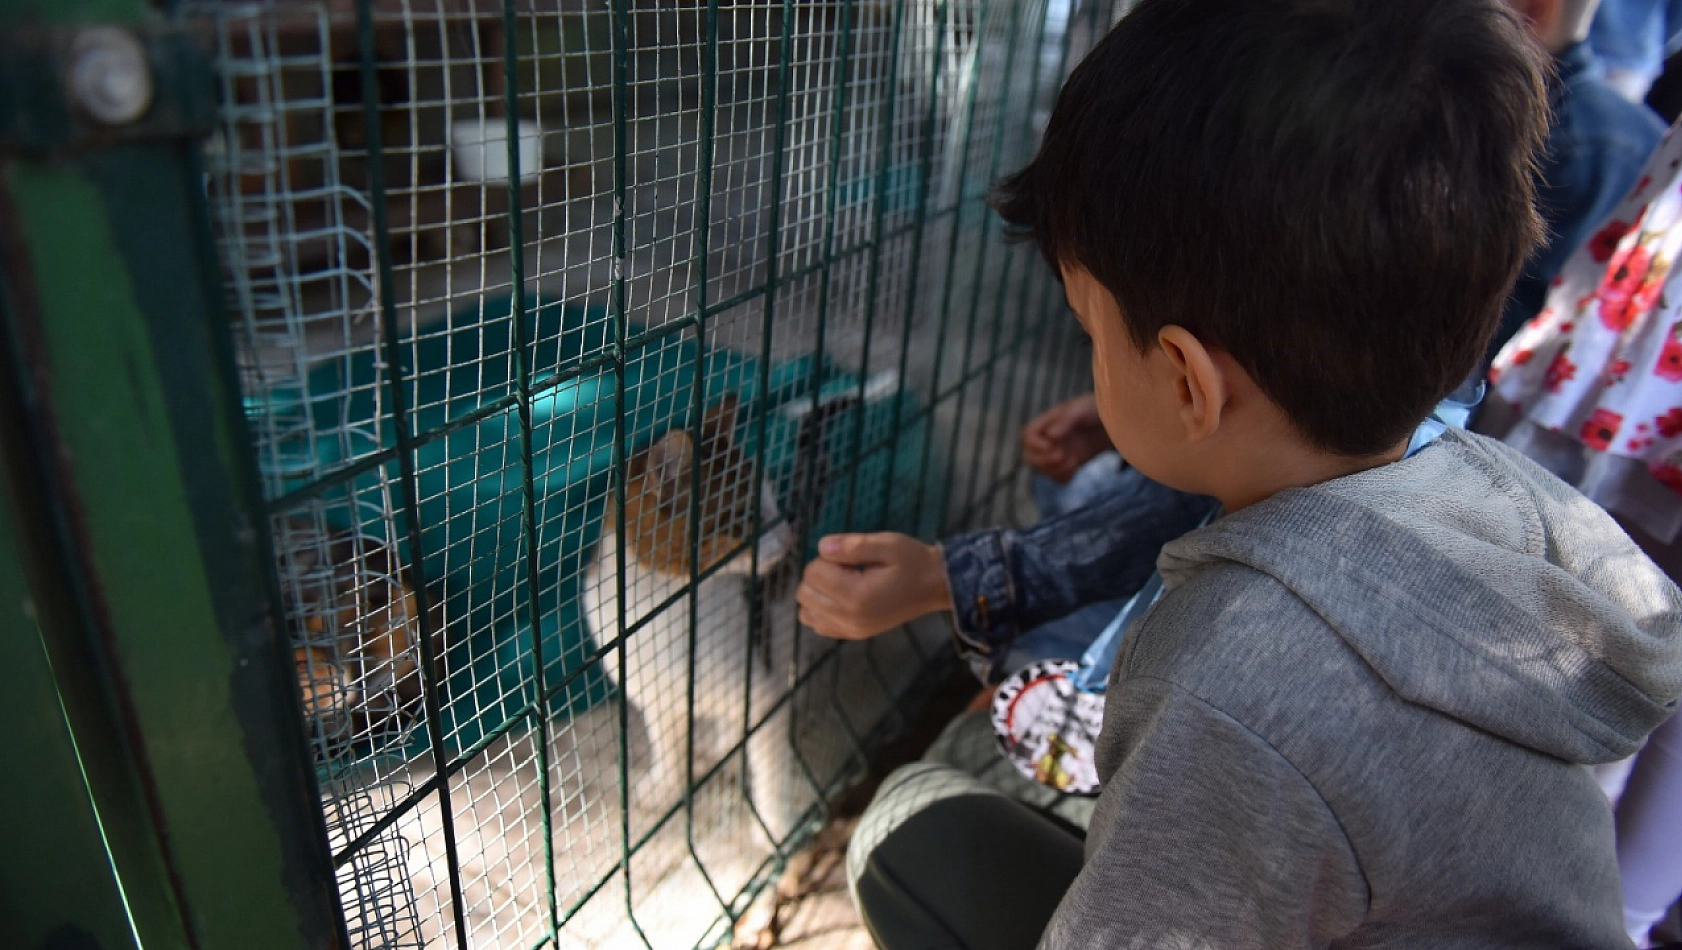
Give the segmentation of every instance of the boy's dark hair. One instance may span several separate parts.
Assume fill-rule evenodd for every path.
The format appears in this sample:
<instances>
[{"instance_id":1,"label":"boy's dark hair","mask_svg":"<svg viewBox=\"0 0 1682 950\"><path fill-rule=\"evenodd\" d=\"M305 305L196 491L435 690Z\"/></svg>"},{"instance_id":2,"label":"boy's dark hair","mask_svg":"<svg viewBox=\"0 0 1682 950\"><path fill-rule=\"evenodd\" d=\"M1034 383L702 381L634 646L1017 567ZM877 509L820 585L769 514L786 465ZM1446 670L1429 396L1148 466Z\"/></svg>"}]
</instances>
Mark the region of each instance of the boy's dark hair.
<instances>
[{"instance_id":1,"label":"boy's dark hair","mask_svg":"<svg viewBox=\"0 0 1682 950\"><path fill-rule=\"evenodd\" d=\"M1548 59L1515 14L1495 0L1142 0L1077 67L1061 92L1036 159L997 186L992 203L1011 226L1036 239L1049 262L1081 265L1115 296L1140 350L1153 346L1159 328L1174 323L1233 356L1315 445L1348 456L1367 456L1394 446L1477 367L1520 266L1542 234L1533 206L1535 162L1546 131Z\"/></svg>"}]
</instances>

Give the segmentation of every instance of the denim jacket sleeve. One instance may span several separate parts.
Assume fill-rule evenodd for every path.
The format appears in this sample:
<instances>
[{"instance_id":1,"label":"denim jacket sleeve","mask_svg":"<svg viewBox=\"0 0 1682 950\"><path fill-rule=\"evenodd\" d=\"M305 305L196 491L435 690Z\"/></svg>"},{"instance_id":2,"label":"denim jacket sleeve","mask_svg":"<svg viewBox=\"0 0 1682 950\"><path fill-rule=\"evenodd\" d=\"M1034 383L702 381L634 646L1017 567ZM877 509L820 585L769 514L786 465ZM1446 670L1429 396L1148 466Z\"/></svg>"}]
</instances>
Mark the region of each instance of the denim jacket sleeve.
<instances>
[{"instance_id":1,"label":"denim jacket sleeve","mask_svg":"<svg viewBox=\"0 0 1682 950\"><path fill-rule=\"evenodd\" d=\"M1090 603L1126 597L1139 590L1152 574L1160 547L1195 527L1214 507L1213 499L1176 491L1140 476L1126 488L1107 495L1081 509L1045 521L1027 530L988 530L946 539L941 545L955 610L954 630L960 652L973 662L999 654L1023 632Z\"/></svg>"}]
</instances>

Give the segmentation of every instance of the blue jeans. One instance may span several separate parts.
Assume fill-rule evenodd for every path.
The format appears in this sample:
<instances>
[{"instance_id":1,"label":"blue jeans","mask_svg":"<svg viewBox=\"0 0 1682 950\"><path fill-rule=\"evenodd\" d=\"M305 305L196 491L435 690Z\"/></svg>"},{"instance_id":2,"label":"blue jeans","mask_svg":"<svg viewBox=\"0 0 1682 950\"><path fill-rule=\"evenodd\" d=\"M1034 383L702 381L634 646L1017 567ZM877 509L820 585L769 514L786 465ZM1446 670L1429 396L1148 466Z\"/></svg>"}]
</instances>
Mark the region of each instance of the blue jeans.
<instances>
[{"instance_id":1,"label":"blue jeans","mask_svg":"<svg viewBox=\"0 0 1682 950\"><path fill-rule=\"evenodd\" d=\"M1026 631L1009 649L1002 665L1003 675L1009 675L1034 662L1054 659L1079 660L1084 652L1127 602L1128 597L1086 605L1065 616ZM1033 475L1031 492L1042 519L1054 518L1080 509L1106 495L1126 491L1144 478L1138 472L1125 464L1116 452L1107 450L1085 464L1066 485L1060 485L1041 475Z\"/></svg>"}]
</instances>

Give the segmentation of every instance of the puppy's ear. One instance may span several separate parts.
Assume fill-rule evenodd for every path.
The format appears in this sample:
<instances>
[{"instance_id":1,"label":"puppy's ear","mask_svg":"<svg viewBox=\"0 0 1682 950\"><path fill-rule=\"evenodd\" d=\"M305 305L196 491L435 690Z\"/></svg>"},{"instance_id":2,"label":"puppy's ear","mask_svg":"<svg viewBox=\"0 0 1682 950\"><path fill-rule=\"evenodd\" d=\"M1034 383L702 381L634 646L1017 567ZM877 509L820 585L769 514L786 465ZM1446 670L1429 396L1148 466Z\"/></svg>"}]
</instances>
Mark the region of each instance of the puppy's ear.
<instances>
[{"instance_id":1,"label":"puppy's ear","mask_svg":"<svg viewBox=\"0 0 1682 950\"><path fill-rule=\"evenodd\" d=\"M644 453L642 474L656 494L661 504L672 504L684 497L691 478L694 461L694 443L686 432L675 430L666 434Z\"/></svg>"},{"instance_id":2,"label":"puppy's ear","mask_svg":"<svg viewBox=\"0 0 1682 950\"><path fill-rule=\"evenodd\" d=\"M729 393L724 396L722 400L707 410L702 419L701 435L704 445L727 444L732 442L739 411L739 398L735 393Z\"/></svg>"}]
</instances>

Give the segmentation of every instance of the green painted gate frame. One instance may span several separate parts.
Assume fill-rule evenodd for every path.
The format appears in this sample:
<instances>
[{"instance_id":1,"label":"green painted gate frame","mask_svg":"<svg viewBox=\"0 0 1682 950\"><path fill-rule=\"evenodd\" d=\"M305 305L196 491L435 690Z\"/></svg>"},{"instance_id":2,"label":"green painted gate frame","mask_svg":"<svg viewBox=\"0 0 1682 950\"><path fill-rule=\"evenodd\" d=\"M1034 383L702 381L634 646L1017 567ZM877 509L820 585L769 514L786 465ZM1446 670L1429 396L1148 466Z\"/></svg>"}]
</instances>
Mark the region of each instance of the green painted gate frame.
<instances>
[{"instance_id":1,"label":"green painted gate frame","mask_svg":"<svg viewBox=\"0 0 1682 950\"><path fill-rule=\"evenodd\" d=\"M0 661L8 682L0 692L0 752L12 768L0 797L8 847L0 859L0 945L10 948L318 948L344 945L342 917L286 650L277 589L242 415L193 132L179 123L92 144L62 139L53 153L27 152L16 136L19 107L69 115L52 74L33 77L31 96L0 103L0 245L0 469L6 504L0 508ZM114 23L148 35L162 22L144 0L0 0L0 36L64 37L81 25ZM162 65L153 114L179 109L177 94L210 93L208 65L196 76L179 61ZM55 64L47 41L36 64Z\"/></svg>"}]
</instances>

